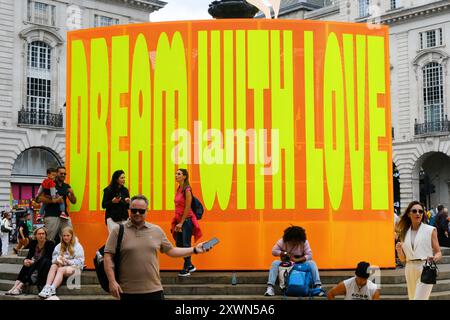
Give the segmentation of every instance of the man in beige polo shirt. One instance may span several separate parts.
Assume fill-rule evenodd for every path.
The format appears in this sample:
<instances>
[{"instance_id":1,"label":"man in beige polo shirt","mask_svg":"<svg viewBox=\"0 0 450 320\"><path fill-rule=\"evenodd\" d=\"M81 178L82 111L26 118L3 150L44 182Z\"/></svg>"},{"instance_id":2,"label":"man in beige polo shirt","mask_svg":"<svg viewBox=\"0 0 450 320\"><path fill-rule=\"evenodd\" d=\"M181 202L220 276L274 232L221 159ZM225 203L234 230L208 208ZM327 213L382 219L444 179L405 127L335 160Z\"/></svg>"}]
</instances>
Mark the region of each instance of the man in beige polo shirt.
<instances>
[{"instance_id":1,"label":"man in beige polo shirt","mask_svg":"<svg viewBox=\"0 0 450 320\"><path fill-rule=\"evenodd\" d=\"M113 296L122 300L160 300L164 299L159 270L159 263L157 252L159 251L175 258L188 256L192 254L204 253L203 246L203 242L192 248L184 248L174 247L167 238L163 230L158 226L145 221L147 213L148 201L146 197L142 195L138 195L131 198L130 205L130 219L124 223L124 233L120 253L120 274L119 279L115 279L113 256L114 256L118 237L119 225L115 226L109 236L105 248L104 264L109 283L110 292Z\"/></svg>"}]
</instances>

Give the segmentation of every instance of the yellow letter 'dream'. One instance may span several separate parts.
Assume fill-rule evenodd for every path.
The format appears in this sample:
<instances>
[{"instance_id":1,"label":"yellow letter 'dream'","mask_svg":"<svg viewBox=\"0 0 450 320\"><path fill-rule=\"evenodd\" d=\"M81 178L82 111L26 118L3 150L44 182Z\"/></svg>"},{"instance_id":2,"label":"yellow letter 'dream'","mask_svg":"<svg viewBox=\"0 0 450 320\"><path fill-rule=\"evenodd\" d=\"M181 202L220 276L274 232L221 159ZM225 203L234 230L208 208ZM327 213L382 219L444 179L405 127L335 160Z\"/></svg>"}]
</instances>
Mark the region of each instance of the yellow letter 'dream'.
<instances>
[{"instance_id":1,"label":"yellow letter 'dream'","mask_svg":"<svg viewBox=\"0 0 450 320\"><path fill-rule=\"evenodd\" d=\"M84 195L86 180L86 169L87 164L88 128L88 87L86 54L84 48L83 41L72 41L72 50L71 55L72 59L71 70L71 80L70 113L71 121L70 134L71 138L70 159L70 172L72 172L70 183L73 190L77 190L77 194ZM79 211L83 201L82 197L70 208L74 211Z\"/></svg>"},{"instance_id":2,"label":"yellow letter 'dream'","mask_svg":"<svg viewBox=\"0 0 450 320\"><path fill-rule=\"evenodd\" d=\"M91 40L91 79L90 84L91 88L90 93L90 136L89 191L89 209L93 211L98 209L98 192L108 184L108 142L107 119L109 111L109 64L107 44L105 38L100 38Z\"/></svg>"},{"instance_id":3,"label":"yellow letter 'dream'","mask_svg":"<svg viewBox=\"0 0 450 320\"><path fill-rule=\"evenodd\" d=\"M324 196L323 185L324 181L323 164L323 151L315 146L316 141L315 132L315 102L314 97L315 93L314 86L314 43L313 32L307 31L304 34L304 59L305 105L305 120L306 152L306 177L307 207L309 209L322 209L324 206Z\"/></svg>"},{"instance_id":4,"label":"yellow letter 'dream'","mask_svg":"<svg viewBox=\"0 0 450 320\"><path fill-rule=\"evenodd\" d=\"M339 209L342 198L344 180L345 160L345 143L344 120L344 93L343 74L341 57L339 45L336 35L330 32L328 39L325 56L324 77L324 139L325 165L327 177L327 184L331 206L335 210ZM335 124L333 124L333 112L335 115ZM335 140L335 148L333 142Z\"/></svg>"},{"instance_id":5,"label":"yellow letter 'dream'","mask_svg":"<svg viewBox=\"0 0 450 320\"><path fill-rule=\"evenodd\" d=\"M379 151L378 138L386 136L385 117L385 109L378 106L378 96L386 94L385 70L384 40L382 37L368 36L368 76L370 80L369 85L369 102L370 134L371 191L372 207L373 210L385 210L389 208L388 167L387 151Z\"/></svg>"},{"instance_id":6,"label":"yellow letter 'dream'","mask_svg":"<svg viewBox=\"0 0 450 320\"><path fill-rule=\"evenodd\" d=\"M130 194L135 194L139 193L147 195L150 195L151 163L151 102L152 97L151 92L151 87L150 64L146 39L141 33L137 38L134 50L133 58L131 87L130 106L130 117L131 121L130 134ZM142 166L140 169L140 157ZM141 182L141 190L138 189Z\"/></svg>"}]
</instances>

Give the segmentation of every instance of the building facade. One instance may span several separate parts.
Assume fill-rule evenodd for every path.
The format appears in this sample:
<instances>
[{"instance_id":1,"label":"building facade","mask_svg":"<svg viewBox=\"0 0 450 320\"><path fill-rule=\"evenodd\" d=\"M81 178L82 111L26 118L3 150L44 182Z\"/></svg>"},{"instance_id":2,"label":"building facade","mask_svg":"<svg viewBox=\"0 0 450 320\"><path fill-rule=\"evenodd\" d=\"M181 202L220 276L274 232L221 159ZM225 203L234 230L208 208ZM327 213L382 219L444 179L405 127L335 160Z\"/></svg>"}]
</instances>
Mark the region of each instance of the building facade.
<instances>
[{"instance_id":1,"label":"building facade","mask_svg":"<svg viewBox=\"0 0 450 320\"><path fill-rule=\"evenodd\" d=\"M368 23L381 23L389 26L390 42L392 131L393 139L393 164L400 185L398 198L402 212L411 200L419 199L429 207L435 207L439 204L450 206L450 128L448 118L450 107L450 79L448 59L450 55L450 0L352 0L316 1L282 0L282 6L279 17L283 19L306 19Z\"/></svg>"},{"instance_id":2,"label":"building facade","mask_svg":"<svg viewBox=\"0 0 450 320\"><path fill-rule=\"evenodd\" d=\"M66 90L66 33L70 30L120 24L149 22L149 14L164 7L166 3L157 0L0 0L0 206L8 204L12 200L29 200L34 197L43 178L47 167L65 165L65 112Z\"/></svg>"}]
</instances>

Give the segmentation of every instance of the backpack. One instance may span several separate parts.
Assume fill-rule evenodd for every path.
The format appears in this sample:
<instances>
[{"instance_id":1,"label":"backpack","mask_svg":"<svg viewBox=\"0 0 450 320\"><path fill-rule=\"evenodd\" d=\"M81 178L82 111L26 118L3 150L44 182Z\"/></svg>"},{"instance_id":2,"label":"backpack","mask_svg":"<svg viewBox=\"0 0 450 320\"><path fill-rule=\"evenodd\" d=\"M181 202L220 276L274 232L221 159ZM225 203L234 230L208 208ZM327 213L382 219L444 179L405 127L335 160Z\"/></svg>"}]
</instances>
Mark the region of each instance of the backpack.
<instances>
[{"instance_id":1,"label":"backpack","mask_svg":"<svg viewBox=\"0 0 450 320\"><path fill-rule=\"evenodd\" d=\"M305 264L295 264L293 268L289 272L286 276L287 277L285 283L287 284L286 286L285 295L290 296L304 297L312 295L312 291L313 283L311 271L309 265Z\"/></svg>"},{"instance_id":2,"label":"backpack","mask_svg":"<svg viewBox=\"0 0 450 320\"><path fill-rule=\"evenodd\" d=\"M104 253L105 245L98 249L94 258L94 264L97 277L100 284L103 289L107 292L109 292L109 281L106 274L104 267ZM119 224L119 232L117 241L115 254L113 259L114 261L114 267L115 277L118 282L119 277L120 261L120 255L121 243L123 238L124 228L123 224Z\"/></svg>"},{"instance_id":3,"label":"backpack","mask_svg":"<svg viewBox=\"0 0 450 320\"><path fill-rule=\"evenodd\" d=\"M199 199L194 196L191 189L192 198L191 207L191 208L195 215L197 219L198 220L202 219L203 214L204 212L204 208L202 204L199 200ZM185 189L184 192L185 194Z\"/></svg>"},{"instance_id":4,"label":"backpack","mask_svg":"<svg viewBox=\"0 0 450 320\"><path fill-rule=\"evenodd\" d=\"M289 273L293 267L293 264L282 263L279 267L278 272L279 287L283 290L286 288L286 282Z\"/></svg>"}]
</instances>

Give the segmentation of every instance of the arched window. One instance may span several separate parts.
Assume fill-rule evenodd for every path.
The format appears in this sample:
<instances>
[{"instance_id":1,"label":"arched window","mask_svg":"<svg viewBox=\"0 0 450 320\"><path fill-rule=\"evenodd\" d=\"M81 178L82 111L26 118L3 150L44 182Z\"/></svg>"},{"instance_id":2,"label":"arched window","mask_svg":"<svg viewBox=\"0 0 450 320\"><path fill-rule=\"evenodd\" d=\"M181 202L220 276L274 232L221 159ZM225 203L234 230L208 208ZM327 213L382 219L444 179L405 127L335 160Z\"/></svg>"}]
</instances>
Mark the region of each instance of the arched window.
<instances>
[{"instance_id":1,"label":"arched window","mask_svg":"<svg viewBox=\"0 0 450 320\"><path fill-rule=\"evenodd\" d=\"M46 115L50 112L51 90L51 49L49 45L42 41L34 41L28 44L27 67L27 92L26 107L30 118L28 123L32 124L47 125L48 118Z\"/></svg>"},{"instance_id":2,"label":"arched window","mask_svg":"<svg viewBox=\"0 0 450 320\"><path fill-rule=\"evenodd\" d=\"M423 67L423 90L424 112L424 118L433 131L439 131L440 124L444 117L444 97L443 72L442 65L436 62L430 62Z\"/></svg>"},{"instance_id":3,"label":"arched window","mask_svg":"<svg viewBox=\"0 0 450 320\"><path fill-rule=\"evenodd\" d=\"M46 169L50 167L55 167L61 166L61 163L57 157L53 153L46 149L37 147L33 147L26 150L21 153L16 160L13 166L12 176L29 176L46 177Z\"/></svg>"}]
</instances>

